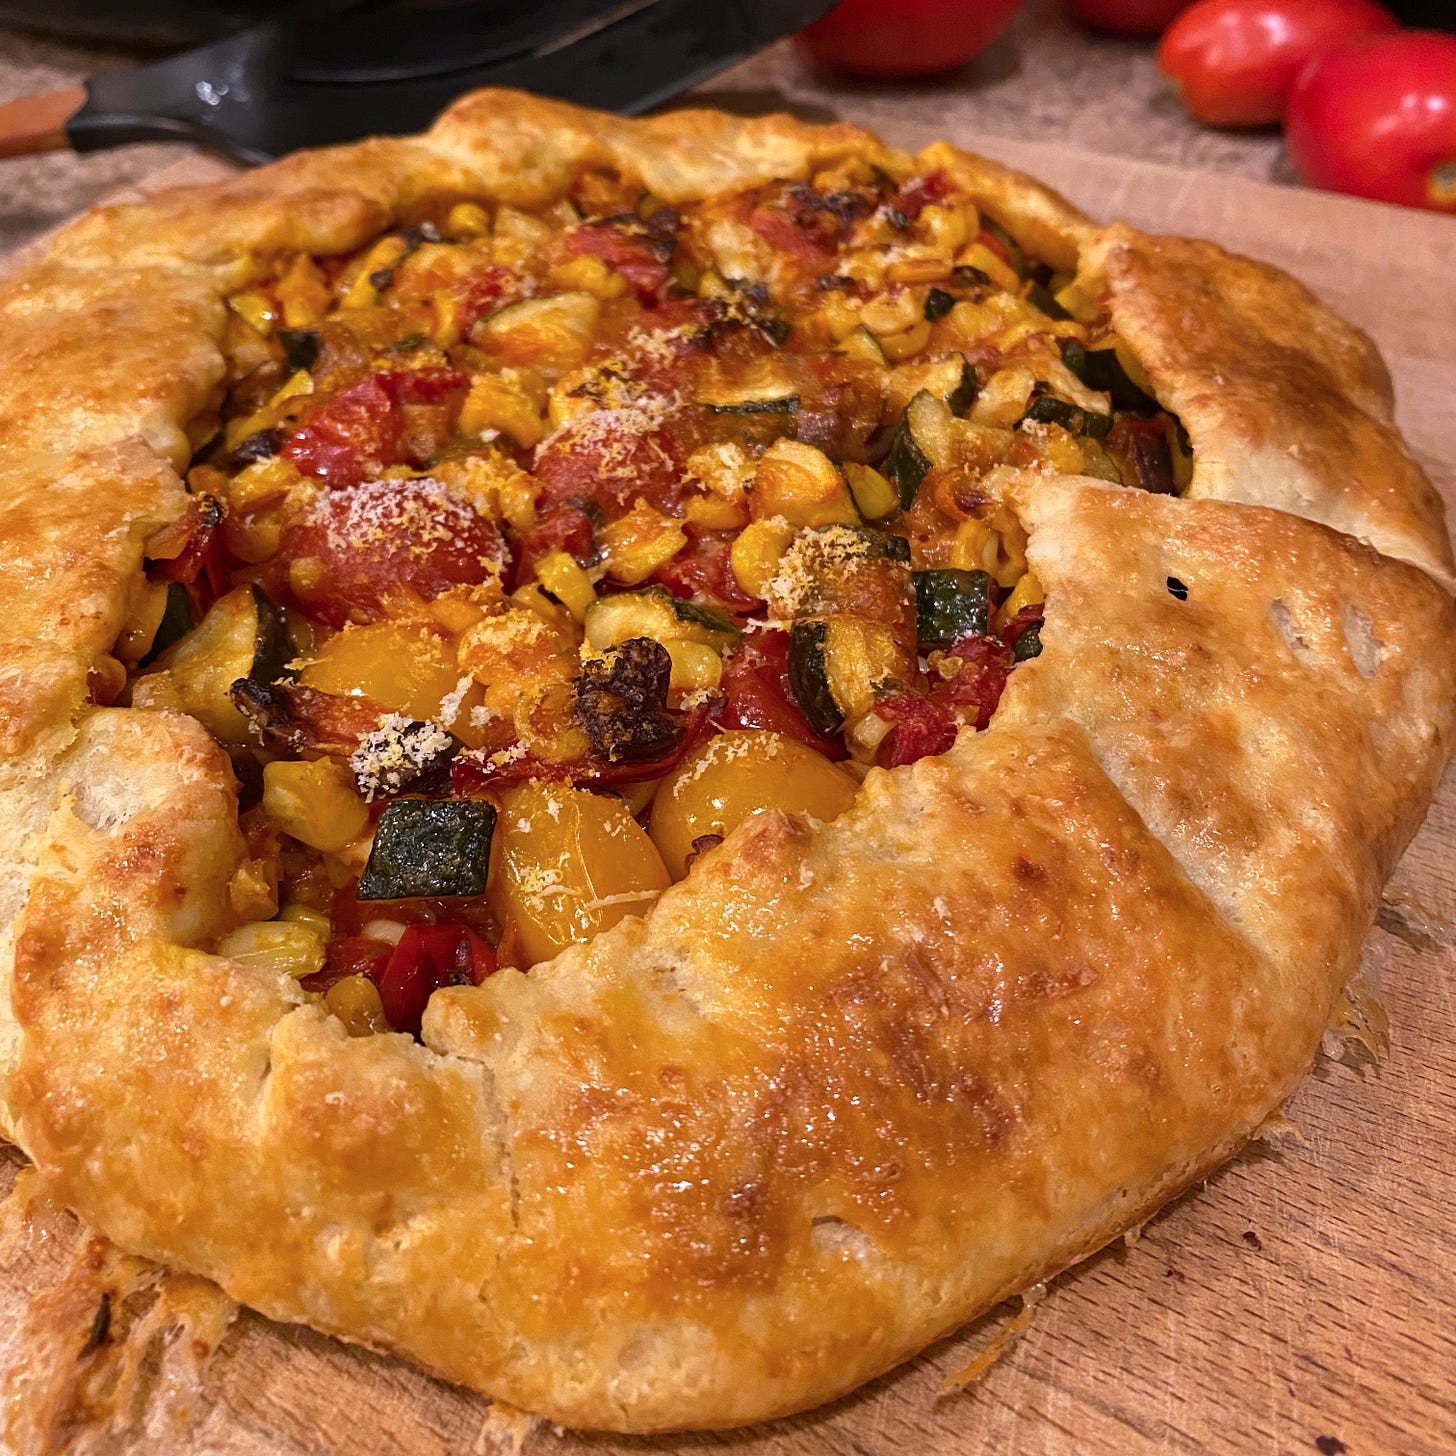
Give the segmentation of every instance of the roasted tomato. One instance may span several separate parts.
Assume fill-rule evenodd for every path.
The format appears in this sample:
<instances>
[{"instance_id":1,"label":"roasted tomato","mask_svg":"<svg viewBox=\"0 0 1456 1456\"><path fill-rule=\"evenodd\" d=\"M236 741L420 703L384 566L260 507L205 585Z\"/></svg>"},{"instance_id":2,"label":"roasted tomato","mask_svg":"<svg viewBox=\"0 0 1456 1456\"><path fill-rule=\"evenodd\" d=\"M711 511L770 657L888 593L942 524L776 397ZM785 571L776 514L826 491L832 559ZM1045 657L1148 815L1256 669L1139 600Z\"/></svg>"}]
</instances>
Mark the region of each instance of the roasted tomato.
<instances>
[{"instance_id":1,"label":"roasted tomato","mask_svg":"<svg viewBox=\"0 0 1456 1456\"><path fill-rule=\"evenodd\" d=\"M560 248L566 256L596 256L626 279L642 303L658 301L667 280L680 218L671 208L660 208L646 221L630 213L598 220L572 228L561 239Z\"/></svg>"},{"instance_id":2,"label":"roasted tomato","mask_svg":"<svg viewBox=\"0 0 1456 1456\"><path fill-rule=\"evenodd\" d=\"M348 489L321 492L281 534L279 562L286 564L286 579L277 586L307 612L332 626L378 620L393 605L407 606L432 599L451 586L484 582L509 564L509 553L497 525L433 478L371 481Z\"/></svg>"},{"instance_id":3,"label":"roasted tomato","mask_svg":"<svg viewBox=\"0 0 1456 1456\"><path fill-rule=\"evenodd\" d=\"M1310 185L1405 205L1456 213L1456 36L1424 31L1409 31L1346 44L1311 62L1294 84L1286 119L1286 143L1299 173Z\"/></svg>"},{"instance_id":4,"label":"roasted tomato","mask_svg":"<svg viewBox=\"0 0 1456 1456\"><path fill-rule=\"evenodd\" d=\"M1295 81L1305 65L1344 40L1395 31L1399 21L1374 0L1199 0L1178 16L1162 37L1158 52L1159 69L1172 81L1189 111L1199 120L1215 125L1243 127L1281 122Z\"/></svg>"},{"instance_id":5,"label":"roasted tomato","mask_svg":"<svg viewBox=\"0 0 1456 1456\"><path fill-rule=\"evenodd\" d=\"M472 929L461 924L410 925L404 932L377 978L380 1001L391 1024L397 1031L418 1032L426 1004L433 991L445 985L478 985L497 968L495 953Z\"/></svg>"},{"instance_id":6,"label":"roasted tomato","mask_svg":"<svg viewBox=\"0 0 1456 1456\"><path fill-rule=\"evenodd\" d=\"M946 71L963 64L997 38L1021 7L1021 0L982 0L974 5L961 0L902 0L890 5L881 0L844 0L799 35L799 43L812 58L824 65L861 75L888 77L925 75Z\"/></svg>"},{"instance_id":7,"label":"roasted tomato","mask_svg":"<svg viewBox=\"0 0 1456 1456\"><path fill-rule=\"evenodd\" d=\"M401 460L410 426L410 407L443 407L463 396L469 382L467 376L453 369L429 369L415 372L381 371L326 399L305 407L297 426L280 451L302 471L338 488L356 485Z\"/></svg>"}]
</instances>

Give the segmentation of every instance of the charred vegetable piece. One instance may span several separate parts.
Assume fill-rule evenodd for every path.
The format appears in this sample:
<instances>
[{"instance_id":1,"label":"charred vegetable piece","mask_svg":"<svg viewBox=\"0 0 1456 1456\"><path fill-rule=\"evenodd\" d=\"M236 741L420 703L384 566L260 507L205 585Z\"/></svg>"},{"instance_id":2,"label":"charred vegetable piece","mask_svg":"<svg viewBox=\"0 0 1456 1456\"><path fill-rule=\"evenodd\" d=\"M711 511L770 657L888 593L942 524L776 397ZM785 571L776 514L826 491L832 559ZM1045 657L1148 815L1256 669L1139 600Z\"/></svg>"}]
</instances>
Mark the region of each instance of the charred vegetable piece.
<instances>
[{"instance_id":1,"label":"charred vegetable piece","mask_svg":"<svg viewBox=\"0 0 1456 1456\"><path fill-rule=\"evenodd\" d=\"M1040 655L1042 649L1041 636L1042 622L1038 620L1030 623L1019 633L1013 644L1013 660L1018 663L1032 659Z\"/></svg>"},{"instance_id":2,"label":"charred vegetable piece","mask_svg":"<svg viewBox=\"0 0 1456 1456\"><path fill-rule=\"evenodd\" d=\"M245 744L248 740L248 723L233 702L230 690L239 679L267 685L280 676L293 653L280 611L257 585L237 588L219 599L199 624L157 657L154 667L167 672L184 707L224 744Z\"/></svg>"},{"instance_id":3,"label":"charred vegetable piece","mask_svg":"<svg viewBox=\"0 0 1456 1456\"><path fill-rule=\"evenodd\" d=\"M389 804L379 819L366 868L358 883L356 898L363 901L480 895L486 890L491 844L497 817L494 805L479 799L400 799Z\"/></svg>"},{"instance_id":4,"label":"charred vegetable piece","mask_svg":"<svg viewBox=\"0 0 1456 1456\"><path fill-rule=\"evenodd\" d=\"M283 431L275 428L257 431L241 440L230 453L229 459L235 468L276 456L286 437Z\"/></svg>"},{"instance_id":5,"label":"charred vegetable piece","mask_svg":"<svg viewBox=\"0 0 1456 1456\"><path fill-rule=\"evenodd\" d=\"M916 598L919 641L925 645L947 646L968 635L986 633L991 607L991 577L983 570L935 569L915 572L913 576Z\"/></svg>"},{"instance_id":6,"label":"charred vegetable piece","mask_svg":"<svg viewBox=\"0 0 1456 1456\"><path fill-rule=\"evenodd\" d=\"M1032 403L1023 419L1059 425L1073 434L1098 439L1105 438L1113 423L1112 416L1086 410L1050 395L1042 395Z\"/></svg>"},{"instance_id":7,"label":"charred vegetable piece","mask_svg":"<svg viewBox=\"0 0 1456 1456\"><path fill-rule=\"evenodd\" d=\"M359 793L368 801L404 793L443 794L449 791L451 763L464 745L433 722L406 719L393 713L360 738L358 748L349 759Z\"/></svg>"},{"instance_id":8,"label":"charred vegetable piece","mask_svg":"<svg viewBox=\"0 0 1456 1456\"><path fill-rule=\"evenodd\" d=\"M1143 413L1156 412L1160 407L1157 401L1130 378L1113 348L1090 350L1078 340L1062 340L1061 345L1062 359L1069 369L1090 388L1109 394L1114 408Z\"/></svg>"},{"instance_id":9,"label":"charred vegetable piece","mask_svg":"<svg viewBox=\"0 0 1456 1456\"><path fill-rule=\"evenodd\" d=\"M794 622L791 631L788 664L789 683L794 698L816 732L826 735L836 734L842 729L845 717L831 690L826 653L829 625L823 620Z\"/></svg>"},{"instance_id":10,"label":"charred vegetable piece","mask_svg":"<svg viewBox=\"0 0 1456 1456\"><path fill-rule=\"evenodd\" d=\"M850 532L865 543L870 555L909 564L911 546L908 538L865 526L834 526L819 529L823 531Z\"/></svg>"},{"instance_id":11,"label":"charred vegetable piece","mask_svg":"<svg viewBox=\"0 0 1456 1456\"><path fill-rule=\"evenodd\" d=\"M951 277L953 282L959 287L968 288L990 287L993 280L982 270L970 265L962 264L953 268Z\"/></svg>"},{"instance_id":12,"label":"charred vegetable piece","mask_svg":"<svg viewBox=\"0 0 1456 1456\"><path fill-rule=\"evenodd\" d=\"M943 289L932 287L928 292L924 306L924 318L928 321L933 322L943 317L953 309L957 301L954 295Z\"/></svg>"},{"instance_id":13,"label":"charred vegetable piece","mask_svg":"<svg viewBox=\"0 0 1456 1456\"><path fill-rule=\"evenodd\" d=\"M311 370L320 355L320 334L314 329L280 329L276 335L284 351L284 361L290 371Z\"/></svg>"},{"instance_id":14,"label":"charred vegetable piece","mask_svg":"<svg viewBox=\"0 0 1456 1456\"><path fill-rule=\"evenodd\" d=\"M666 648L650 638L637 636L608 651L602 659L587 662L575 684L577 718L598 754L611 763L655 758L675 748L684 730L666 709L672 661Z\"/></svg>"},{"instance_id":15,"label":"charred vegetable piece","mask_svg":"<svg viewBox=\"0 0 1456 1456\"><path fill-rule=\"evenodd\" d=\"M233 682L230 693L231 701L249 725L250 737L297 752L315 752L347 757L354 753L363 739L388 715L382 705L367 697L332 693L289 683L267 683L245 678Z\"/></svg>"}]
</instances>

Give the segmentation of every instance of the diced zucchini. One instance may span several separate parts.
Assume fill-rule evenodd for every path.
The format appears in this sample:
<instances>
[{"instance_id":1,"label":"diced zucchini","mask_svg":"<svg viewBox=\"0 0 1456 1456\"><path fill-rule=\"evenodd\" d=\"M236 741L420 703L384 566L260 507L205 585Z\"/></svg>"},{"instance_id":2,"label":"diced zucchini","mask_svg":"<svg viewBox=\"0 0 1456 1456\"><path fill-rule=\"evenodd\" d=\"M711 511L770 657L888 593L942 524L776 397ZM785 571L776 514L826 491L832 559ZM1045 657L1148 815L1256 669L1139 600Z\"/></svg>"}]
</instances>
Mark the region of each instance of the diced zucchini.
<instances>
[{"instance_id":1,"label":"diced zucchini","mask_svg":"<svg viewBox=\"0 0 1456 1456\"><path fill-rule=\"evenodd\" d=\"M795 700L817 732L827 735L838 733L844 724L845 714L836 701L830 686L826 653L828 625L824 620L796 621L792 626L788 659L789 684Z\"/></svg>"},{"instance_id":2,"label":"diced zucchini","mask_svg":"<svg viewBox=\"0 0 1456 1456\"><path fill-rule=\"evenodd\" d=\"M291 372L311 370L317 361L320 351L320 334L314 329L285 329L278 330L277 337L284 350L284 362Z\"/></svg>"},{"instance_id":3,"label":"diced zucchini","mask_svg":"<svg viewBox=\"0 0 1456 1456\"><path fill-rule=\"evenodd\" d=\"M924 476L934 467L947 464L950 457L949 433L950 411L945 402L923 389L912 398L896 428L885 463L883 473L896 487L901 508L908 510L913 504Z\"/></svg>"},{"instance_id":4,"label":"diced zucchini","mask_svg":"<svg viewBox=\"0 0 1456 1456\"><path fill-rule=\"evenodd\" d=\"M890 625L856 614L838 613L821 619L796 621L791 631L788 667L791 690L814 729L825 734L837 734L847 721L856 719L870 711L884 686L913 670Z\"/></svg>"},{"instance_id":5,"label":"diced zucchini","mask_svg":"<svg viewBox=\"0 0 1456 1456\"><path fill-rule=\"evenodd\" d=\"M155 668L167 671L184 709L199 720L221 743L239 745L249 742L248 723L234 705L229 690L241 678L269 684L279 677L293 654L280 611L257 585L240 587L220 598L198 625L156 658Z\"/></svg>"},{"instance_id":6,"label":"diced zucchini","mask_svg":"<svg viewBox=\"0 0 1456 1456\"><path fill-rule=\"evenodd\" d=\"M675 597L661 586L652 586L642 590L616 593L597 599L586 614L584 628L587 646L599 652L633 639L645 637L661 643L676 641L696 642L721 651L738 638L740 632L722 612Z\"/></svg>"},{"instance_id":7,"label":"diced zucchini","mask_svg":"<svg viewBox=\"0 0 1456 1456\"><path fill-rule=\"evenodd\" d=\"M948 646L969 635L986 634L991 610L991 577L984 570L934 569L914 572L913 576L916 599L919 641L924 645Z\"/></svg>"},{"instance_id":8,"label":"diced zucchini","mask_svg":"<svg viewBox=\"0 0 1456 1456\"><path fill-rule=\"evenodd\" d=\"M367 865L357 887L356 898L363 901L480 895L486 891L491 844L497 818L495 807L484 800L466 799L437 800L402 799L390 802L379 819Z\"/></svg>"},{"instance_id":9,"label":"diced zucchini","mask_svg":"<svg viewBox=\"0 0 1456 1456\"><path fill-rule=\"evenodd\" d=\"M932 287L927 294L924 306L924 317L926 321L933 322L943 317L953 309L957 300L952 294L942 288Z\"/></svg>"},{"instance_id":10,"label":"diced zucchini","mask_svg":"<svg viewBox=\"0 0 1456 1456\"><path fill-rule=\"evenodd\" d=\"M1072 314L1060 304L1050 290L1040 283L1032 282L1026 288L1024 296L1031 305L1053 320L1072 320Z\"/></svg>"},{"instance_id":11,"label":"diced zucchini","mask_svg":"<svg viewBox=\"0 0 1456 1456\"><path fill-rule=\"evenodd\" d=\"M1034 400L1024 416L1026 420L1056 424L1073 434L1099 440L1105 438L1113 423L1113 416L1083 409L1050 395L1043 395Z\"/></svg>"},{"instance_id":12,"label":"diced zucchini","mask_svg":"<svg viewBox=\"0 0 1456 1456\"><path fill-rule=\"evenodd\" d=\"M800 399L794 389L786 384L781 375L776 379L771 375L755 380L721 384L701 389L696 402L716 414L735 415L770 413L791 414L799 408Z\"/></svg>"},{"instance_id":13,"label":"diced zucchini","mask_svg":"<svg viewBox=\"0 0 1456 1456\"><path fill-rule=\"evenodd\" d=\"M1027 625L1017 637L1013 645L1013 658L1015 662L1023 662L1039 656L1042 649L1041 637L1042 621L1036 621Z\"/></svg>"},{"instance_id":14,"label":"diced zucchini","mask_svg":"<svg viewBox=\"0 0 1456 1456\"><path fill-rule=\"evenodd\" d=\"M1090 350L1078 340L1062 340L1061 345L1062 358L1067 367L1090 388L1109 394L1114 408L1143 413L1156 412L1160 407L1156 399L1132 380L1115 348Z\"/></svg>"},{"instance_id":15,"label":"diced zucchini","mask_svg":"<svg viewBox=\"0 0 1456 1456\"><path fill-rule=\"evenodd\" d=\"M181 582L168 582L166 592L166 604L149 653L142 659L141 666L148 667L164 652L189 632L194 625L186 588Z\"/></svg>"},{"instance_id":16,"label":"diced zucchini","mask_svg":"<svg viewBox=\"0 0 1456 1456\"><path fill-rule=\"evenodd\" d=\"M969 361L962 356L959 380L953 390L945 396L947 405L953 415L962 416L974 404L978 391L978 385L974 369Z\"/></svg>"}]
</instances>

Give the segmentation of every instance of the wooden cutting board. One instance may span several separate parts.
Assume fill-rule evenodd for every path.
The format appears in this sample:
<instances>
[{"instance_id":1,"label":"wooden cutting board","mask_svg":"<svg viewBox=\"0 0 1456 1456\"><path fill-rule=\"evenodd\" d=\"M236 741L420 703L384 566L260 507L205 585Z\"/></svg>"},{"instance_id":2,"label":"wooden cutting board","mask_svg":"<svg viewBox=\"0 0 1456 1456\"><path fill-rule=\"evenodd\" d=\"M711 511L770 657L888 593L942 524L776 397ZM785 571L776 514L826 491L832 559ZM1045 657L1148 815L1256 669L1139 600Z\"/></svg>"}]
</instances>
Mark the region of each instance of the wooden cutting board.
<instances>
[{"instance_id":1,"label":"wooden cutting board","mask_svg":"<svg viewBox=\"0 0 1456 1456\"><path fill-rule=\"evenodd\" d=\"M1286 1111L1298 1134L1258 1144L1155 1218L1134 1243L1118 1242L1051 1286L1022 1337L969 1392L940 1398L939 1385L992 1340L1015 1310L1008 1305L910 1365L824 1411L746 1433L648 1441L576 1436L512 1421L485 1402L393 1361L242 1313L191 1393L162 1390L128 1435L100 1436L90 1450L221 1456L436 1456L511 1452L596 1456L730 1449L744 1456L1142 1456L1146 1453L1350 1453L1354 1456L1449 1456L1456 1448L1456 1012L1451 980L1456 961L1456 786L1449 784L1396 873L1364 958L1391 1018L1391 1051L1384 1061L1335 1045ZM1377 338L1396 377L1404 430L1456 510L1456 221L1217 176L957 133L943 106L864 96L855 116L907 147L943 135L1040 175L1094 215L1211 238L1286 267ZM66 1215L42 1214L0 1230L0 1366L13 1365L22 1347L22 1313L33 1293L55 1286L73 1260L79 1237ZM0 1157L0 1191L12 1181L20 1159ZM36 1361L24 1373L38 1380L53 1366Z\"/></svg>"}]
</instances>

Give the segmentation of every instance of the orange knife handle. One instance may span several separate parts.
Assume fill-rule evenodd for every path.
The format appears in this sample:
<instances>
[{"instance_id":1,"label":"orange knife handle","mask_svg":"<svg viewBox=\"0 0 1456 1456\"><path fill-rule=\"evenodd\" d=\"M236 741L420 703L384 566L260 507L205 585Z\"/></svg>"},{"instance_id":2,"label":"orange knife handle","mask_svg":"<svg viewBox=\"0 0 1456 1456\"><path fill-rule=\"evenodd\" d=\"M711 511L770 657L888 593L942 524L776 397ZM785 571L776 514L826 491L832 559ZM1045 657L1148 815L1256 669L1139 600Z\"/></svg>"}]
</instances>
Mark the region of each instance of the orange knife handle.
<instances>
[{"instance_id":1,"label":"orange knife handle","mask_svg":"<svg viewBox=\"0 0 1456 1456\"><path fill-rule=\"evenodd\" d=\"M87 97L85 87L79 85L25 98L0 105L0 158L69 148L66 124L85 104Z\"/></svg>"}]
</instances>

